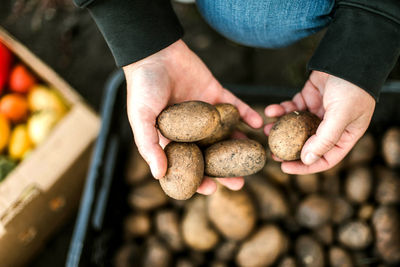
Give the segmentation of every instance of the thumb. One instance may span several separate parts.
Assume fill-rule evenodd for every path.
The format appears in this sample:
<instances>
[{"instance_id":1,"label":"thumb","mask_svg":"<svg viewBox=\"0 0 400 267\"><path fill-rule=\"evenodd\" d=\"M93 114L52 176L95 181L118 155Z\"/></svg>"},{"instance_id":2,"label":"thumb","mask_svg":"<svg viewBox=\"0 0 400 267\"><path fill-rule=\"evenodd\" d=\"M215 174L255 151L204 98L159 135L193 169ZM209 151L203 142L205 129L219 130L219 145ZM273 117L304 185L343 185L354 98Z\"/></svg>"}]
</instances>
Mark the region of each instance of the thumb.
<instances>
[{"instance_id":1,"label":"thumb","mask_svg":"<svg viewBox=\"0 0 400 267\"><path fill-rule=\"evenodd\" d=\"M159 136L157 130L155 126L156 122L156 115L150 110L134 110L129 114L131 125L133 130L135 142L141 155L149 165L153 176L157 179L161 178L165 175L167 168L167 159L165 154L162 148L159 144Z\"/></svg>"},{"instance_id":2,"label":"thumb","mask_svg":"<svg viewBox=\"0 0 400 267\"><path fill-rule=\"evenodd\" d=\"M331 109L325 112L324 117L317 130L315 134L309 138L303 147L301 154L301 158L302 162L306 165L310 165L318 160L335 146L338 142L347 126L350 122L350 118L344 114Z\"/></svg>"}]
</instances>

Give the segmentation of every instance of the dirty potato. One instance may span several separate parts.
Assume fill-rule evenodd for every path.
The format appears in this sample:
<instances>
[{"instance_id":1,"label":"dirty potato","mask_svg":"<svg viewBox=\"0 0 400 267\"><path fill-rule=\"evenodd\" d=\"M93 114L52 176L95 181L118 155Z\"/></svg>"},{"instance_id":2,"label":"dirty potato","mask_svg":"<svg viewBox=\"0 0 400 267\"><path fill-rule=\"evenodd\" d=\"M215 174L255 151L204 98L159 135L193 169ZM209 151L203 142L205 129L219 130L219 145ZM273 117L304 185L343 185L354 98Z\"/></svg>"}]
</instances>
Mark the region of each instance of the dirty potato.
<instances>
[{"instance_id":1,"label":"dirty potato","mask_svg":"<svg viewBox=\"0 0 400 267\"><path fill-rule=\"evenodd\" d=\"M371 244L372 240L372 232L368 224L364 222L360 221L353 221L342 225L339 229L338 238L340 242L347 247L351 249L356 249L354 250L362 249L366 247Z\"/></svg>"},{"instance_id":2,"label":"dirty potato","mask_svg":"<svg viewBox=\"0 0 400 267\"><path fill-rule=\"evenodd\" d=\"M193 249L199 251L206 251L212 249L217 243L219 239L217 232L212 229L209 224L207 216L205 197L203 196L198 196L189 202L186 208L182 223L182 231L183 239L188 246Z\"/></svg>"},{"instance_id":3,"label":"dirty potato","mask_svg":"<svg viewBox=\"0 0 400 267\"><path fill-rule=\"evenodd\" d=\"M377 187L375 193L375 199L381 204L396 204L400 203L400 178L398 174L392 170L384 167L379 167L376 169L377 181Z\"/></svg>"},{"instance_id":4,"label":"dirty potato","mask_svg":"<svg viewBox=\"0 0 400 267\"><path fill-rule=\"evenodd\" d=\"M214 105L218 111L220 115L221 121L220 125L218 125L215 131L209 136L201 140L197 143L202 147L209 146L217 142L227 139L232 133L240 119L240 115L238 109L234 106L230 104L226 103L219 104Z\"/></svg>"},{"instance_id":5,"label":"dirty potato","mask_svg":"<svg viewBox=\"0 0 400 267\"><path fill-rule=\"evenodd\" d=\"M295 111L279 118L272 128L269 134L268 141L271 152L280 159L287 161L297 160L300 159L300 154L303 146L308 138L312 136L316 131L321 120L315 115L306 111Z\"/></svg>"},{"instance_id":6,"label":"dirty potato","mask_svg":"<svg viewBox=\"0 0 400 267\"><path fill-rule=\"evenodd\" d=\"M400 129L399 127L395 127L390 129L384 134L382 141L382 150L384 159L388 166L393 167L400 167Z\"/></svg>"},{"instance_id":7,"label":"dirty potato","mask_svg":"<svg viewBox=\"0 0 400 267\"><path fill-rule=\"evenodd\" d=\"M337 197L332 200L332 221L336 224L340 224L348 219L354 214L354 210L352 205L345 199L340 197Z\"/></svg>"},{"instance_id":8,"label":"dirty potato","mask_svg":"<svg viewBox=\"0 0 400 267\"><path fill-rule=\"evenodd\" d=\"M217 177L233 177L250 175L259 171L264 167L266 160L266 152L263 146L254 140L246 139L236 139L234 140L230 140L219 142L206 149L204 154L205 166L205 173L210 176Z\"/></svg>"},{"instance_id":9,"label":"dirty potato","mask_svg":"<svg viewBox=\"0 0 400 267\"><path fill-rule=\"evenodd\" d=\"M165 241L165 242L171 249L175 251L179 251L183 249L183 242L180 230L180 225L177 212L171 209L161 210L157 212L154 219L156 228L159 235L161 239Z\"/></svg>"},{"instance_id":10,"label":"dirty potato","mask_svg":"<svg viewBox=\"0 0 400 267\"><path fill-rule=\"evenodd\" d=\"M375 147L376 147L374 138L371 133L367 133L363 136L362 136L349 153L347 162L348 166L353 166L357 164L365 164L370 162L374 156L375 154Z\"/></svg>"},{"instance_id":11,"label":"dirty potato","mask_svg":"<svg viewBox=\"0 0 400 267\"><path fill-rule=\"evenodd\" d=\"M376 240L376 246L379 253L384 260L389 263L396 263L400 262L400 215L398 211L395 207L381 206L375 211L373 216L372 221L374 227Z\"/></svg>"},{"instance_id":12,"label":"dirty potato","mask_svg":"<svg viewBox=\"0 0 400 267\"><path fill-rule=\"evenodd\" d=\"M261 227L258 231L240 246L236 259L237 264L240 266L244 266L248 267L255 266L269 266L273 264L277 259L286 249L287 244L287 240L283 233L277 226L273 225L266 225Z\"/></svg>"},{"instance_id":13,"label":"dirty potato","mask_svg":"<svg viewBox=\"0 0 400 267\"><path fill-rule=\"evenodd\" d=\"M167 197L155 179L147 179L149 180L145 183L133 188L133 189L129 196L129 204L134 208L141 210L152 210L162 206L168 202L168 198Z\"/></svg>"},{"instance_id":14,"label":"dirty potato","mask_svg":"<svg viewBox=\"0 0 400 267\"><path fill-rule=\"evenodd\" d=\"M329 249L329 260L330 266L335 267L353 267L354 265L352 261L351 255L348 252L341 248L336 246L334 246Z\"/></svg>"},{"instance_id":15,"label":"dirty potato","mask_svg":"<svg viewBox=\"0 0 400 267\"><path fill-rule=\"evenodd\" d=\"M370 169L366 167L360 166L361 167L356 167L351 170L348 174L346 178L345 187L346 194L349 200L356 203L360 203L364 202L369 198L372 188L373 177Z\"/></svg>"},{"instance_id":16,"label":"dirty potato","mask_svg":"<svg viewBox=\"0 0 400 267\"><path fill-rule=\"evenodd\" d=\"M159 180L161 187L168 196L178 200L186 200L193 196L200 185L202 181L204 173L204 160L200 149L194 143L181 143L171 142L164 149L168 161L168 165L166 175Z\"/></svg>"},{"instance_id":17,"label":"dirty potato","mask_svg":"<svg viewBox=\"0 0 400 267\"><path fill-rule=\"evenodd\" d=\"M309 236L304 236L304 235L299 237L296 241L295 246L295 252L298 259L302 266L311 267L323 267L325 262L325 257L323 249L321 245L314 239Z\"/></svg>"},{"instance_id":18,"label":"dirty potato","mask_svg":"<svg viewBox=\"0 0 400 267\"><path fill-rule=\"evenodd\" d=\"M249 195L245 190L235 191L230 190L218 184L217 192L207 197L207 207L208 215L212 223L215 225L219 232L229 239L236 240L241 240L248 236L255 226L256 218L256 209Z\"/></svg>"},{"instance_id":19,"label":"dirty potato","mask_svg":"<svg viewBox=\"0 0 400 267\"><path fill-rule=\"evenodd\" d=\"M173 141L180 142L195 142L210 136L217 128L220 124L220 116L217 110L213 105L200 101L187 101L167 107L159 115L157 119L157 126L163 136Z\"/></svg>"},{"instance_id":20,"label":"dirty potato","mask_svg":"<svg viewBox=\"0 0 400 267\"><path fill-rule=\"evenodd\" d=\"M304 199L299 205L297 212L297 219L299 223L303 226L310 228L315 228L320 226L327 222L331 219L332 207L331 202L327 199L319 195L313 194Z\"/></svg>"},{"instance_id":21,"label":"dirty potato","mask_svg":"<svg viewBox=\"0 0 400 267\"><path fill-rule=\"evenodd\" d=\"M268 220L274 220L283 218L288 215L289 211L289 207L287 202L282 192L276 186L269 182L263 177L259 175L248 176L250 177L246 183L258 204L258 213L261 219Z\"/></svg>"}]
</instances>

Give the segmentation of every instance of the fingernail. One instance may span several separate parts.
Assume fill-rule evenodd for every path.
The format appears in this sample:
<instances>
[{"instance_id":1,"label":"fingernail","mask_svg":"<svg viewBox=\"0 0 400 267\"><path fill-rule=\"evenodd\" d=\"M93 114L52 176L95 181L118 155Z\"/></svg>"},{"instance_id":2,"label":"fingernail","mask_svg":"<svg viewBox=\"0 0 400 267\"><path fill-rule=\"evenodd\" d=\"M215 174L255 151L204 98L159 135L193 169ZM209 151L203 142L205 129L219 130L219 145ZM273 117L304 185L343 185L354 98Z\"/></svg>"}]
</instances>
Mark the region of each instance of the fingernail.
<instances>
[{"instance_id":1,"label":"fingernail","mask_svg":"<svg viewBox=\"0 0 400 267\"><path fill-rule=\"evenodd\" d=\"M155 163L150 163L150 169L152 174L154 178L159 179L162 177L159 177L159 172L157 167Z\"/></svg>"},{"instance_id":2,"label":"fingernail","mask_svg":"<svg viewBox=\"0 0 400 267\"><path fill-rule=\"evenodd\" d=\"M309 165L310 165L316 162L319 158L318 156L311 152L307 153L305 157L304 164Z\"/></svg>"}]
</instances>

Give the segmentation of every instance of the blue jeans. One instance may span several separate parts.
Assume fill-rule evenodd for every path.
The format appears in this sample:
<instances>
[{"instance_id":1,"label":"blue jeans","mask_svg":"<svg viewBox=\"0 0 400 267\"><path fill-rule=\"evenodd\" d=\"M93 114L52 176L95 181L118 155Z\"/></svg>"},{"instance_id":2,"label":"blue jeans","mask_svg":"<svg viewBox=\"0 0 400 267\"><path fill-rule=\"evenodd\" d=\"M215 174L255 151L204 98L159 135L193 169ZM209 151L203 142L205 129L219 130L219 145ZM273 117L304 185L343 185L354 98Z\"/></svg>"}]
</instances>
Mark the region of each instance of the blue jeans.
<instances>
[{"instance_id":1,"label":"blue jeans","mask_svg":"<svg viewBox=\"0 0 400 267\"><path fill-rule=\"evenodd\" d=\"M213 28L226 37L238 43L254 47L275 48L286 46L296 41L312 34L327 26L331 19L329 15L334 7L334 0L197 0L197 5L200 12L205 19Z\"/></svg>"}]
</instances>

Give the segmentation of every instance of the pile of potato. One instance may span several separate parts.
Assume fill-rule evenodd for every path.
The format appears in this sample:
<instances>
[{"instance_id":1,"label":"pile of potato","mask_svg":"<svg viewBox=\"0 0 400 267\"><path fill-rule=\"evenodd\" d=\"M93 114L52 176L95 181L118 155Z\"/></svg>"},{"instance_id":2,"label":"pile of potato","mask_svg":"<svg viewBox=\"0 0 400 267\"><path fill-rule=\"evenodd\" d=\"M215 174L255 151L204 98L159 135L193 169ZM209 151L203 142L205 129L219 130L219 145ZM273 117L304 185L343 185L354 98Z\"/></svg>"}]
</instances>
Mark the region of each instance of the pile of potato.
<instances>
[{"instance_id":1,"label":"pile of potato","mask_svg":"<svg viewBox=\"0 0 400 267\"><path fill-rule=\"evenodd\" d=\"M161 134L172 141L164 149L168 162L167 174L159 180L161 187L168 196L178 200L186 200L193 196L203 180L204 175L215 177L231 177L244 176L256 173L264 167L266 160L266 152L264 147L256 141L247 139L224 140L230 137L240 118L237 108L233 105L224 103L213 105L200 101L187 101L168 107L161 112L157 119L157 125ZM203 148L204 156L202 152L200 148Z\"/></svg>"},{"instance_id":2,"label":"pile of potato","mask_svg":"<svg viewBox=\"0 0 400 267\"><path fill-rule=\"evenodd\" d=\"M397 168L400 167L400 128L392 128L387 131L381 140L369 133L363 136L347 157L336 167L323 173L298 176L282 173L278 163L270 159L261 171L246 178L245 187L239 191L233 191L219 185L216 193L209 196L195 195L189 200L184 201L168 198L156 180L152 178L147 165L134 147L127 163L126 180L132 187L128 200L133 212L125 217L124 238L125 242L117 251L113 259L115 266L119 267L138 266L176 266L180 267L201 266L276 266L284 267L299 266L397 266L400 262L400 175ZM257 134L247 132L256 139Z\"/></svg>"}]
</instances>

